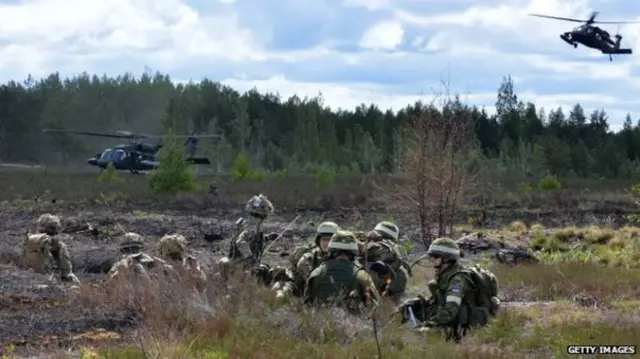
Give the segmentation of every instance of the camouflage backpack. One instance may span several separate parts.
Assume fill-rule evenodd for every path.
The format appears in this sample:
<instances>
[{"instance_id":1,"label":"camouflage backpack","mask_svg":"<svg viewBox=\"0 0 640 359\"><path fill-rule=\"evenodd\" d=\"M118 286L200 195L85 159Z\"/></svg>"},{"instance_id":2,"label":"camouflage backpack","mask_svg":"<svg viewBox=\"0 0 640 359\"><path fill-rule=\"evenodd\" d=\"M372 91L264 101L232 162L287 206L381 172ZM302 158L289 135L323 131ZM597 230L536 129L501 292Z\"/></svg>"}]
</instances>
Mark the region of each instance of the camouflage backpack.
<instances>
[{"instance_id":1,"label":"camouflage backpack","mask_svg":"<svg viewBox=\"0 0 640 359\"><path fill-rule=\"evenodd\" d=\"M300 259L307 253L311 251L315 248L315 242L314 244L313 242L308 244L299 246L296 247L291 255L290 255L289 259L290 263L293 267L294 268L296 267Z\"/></svg>"},{"instance_id":2,"label":"camouflage backpack","mask_svg":"<svg viewBox=\"0 0 640 359\"><path fill-rule=\"evenodd\" d=\"M488 270L475 265L464 269L461 271L470 279L475 291L475 306L484 308L488 310L489 315L495 316L499 310L500 302L498 298L498 293L499 285L496 276Z\"/></svg>"}]
</instances>

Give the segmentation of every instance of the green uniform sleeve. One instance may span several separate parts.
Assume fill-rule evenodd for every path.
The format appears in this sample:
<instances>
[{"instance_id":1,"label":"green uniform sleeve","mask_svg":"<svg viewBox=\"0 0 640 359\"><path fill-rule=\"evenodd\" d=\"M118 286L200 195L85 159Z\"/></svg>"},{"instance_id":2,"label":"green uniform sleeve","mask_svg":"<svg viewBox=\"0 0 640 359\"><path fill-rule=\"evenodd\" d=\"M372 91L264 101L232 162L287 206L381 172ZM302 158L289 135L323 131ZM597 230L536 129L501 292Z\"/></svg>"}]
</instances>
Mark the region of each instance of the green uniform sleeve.
<instances>
[{"instance_id":1,"label":"green uniform sleeve","mask_svg":"<svg viewBox=\"0 0 640 359\"><path fill-rule=\"evenodd\" d=\"M445 304L437 309L436 314L428 321L431 325L438 326L445 326L450 325L455 322L458 317L460 307L464 293L468 290L468 284L462 275L454 275L451 279L444 295Z\"/></svg>"},{"instance_id":2,"label":"green uniform sleeve","mask_svg":"<svg viewBox=\"0 0 640 359\"><path fill-rule=\"evenodd\" d=\"M366 298L368 294L372 302L367 304L376 305L380 300L380 296L377 290L373 280L371 276L364 270L360 270L357 274L356 278L358 285L358 290L361 298Z\"/></svg>"},{"instance_id":3,"label":"green uniform sleeve","mask_svg":"<svg viewBox=\"0 0 640 359\"><path fill-rule=\"evenodd\" d=\"M310 277L306 280L303 292L303 296L304 300L309 300L313 298L315 292L314 289L313 277Z\"/></svg>"},{"instance_id":4,"label":"green uniform sleeve","mask_svg":"<svg viewBox=\"0 0 640 359\"><path fill-rule=\"evenodd\" d=\"M312 268L312 252L310 253L305 253L300 259L297 263L296 268L298 272L301 277L306 279L314 268Z\"/></svg>"}]
</instances>

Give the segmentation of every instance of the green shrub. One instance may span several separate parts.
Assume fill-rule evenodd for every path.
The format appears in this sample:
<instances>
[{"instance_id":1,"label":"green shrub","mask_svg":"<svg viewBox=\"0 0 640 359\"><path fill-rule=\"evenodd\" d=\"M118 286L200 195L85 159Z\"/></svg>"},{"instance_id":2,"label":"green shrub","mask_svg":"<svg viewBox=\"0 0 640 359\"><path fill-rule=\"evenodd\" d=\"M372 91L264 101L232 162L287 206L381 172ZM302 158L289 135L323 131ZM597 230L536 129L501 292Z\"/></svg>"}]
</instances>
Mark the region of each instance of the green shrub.
<instances>
[{"instance_id":1,"label":"green shrub","mask_svg":"<svg viewBox=\"0 0 640 359\"><path fill-rule=\"evenodd\" d=\"M324 165L317 167L315 177L317 186L320 188L329 188L335 186L335 179L336 173L335 169L329 166Z\"/></svg>"},{"instance_id":2,"label":"green shrub","mask_svg":"<svg viewBox=\"0 0 640 359\"><path fill-rule=\"evenodd\" d=\"M272 177L278 181L283 181L287 178L288 172L285 168L284 170L279 170L273 173L272 176Z\"/></svg>"},{"instance_id":3,"label":"green shrub","mask_svg":"<svg viewBox=\"0 0 640 359\"><path fill-rule=\"evenodd\" d=\"M538 184L538 189L543 191L556 190L561 189L561 184L559 180L553 175L546 175L545 177L541 178Z\"/></svg>"},{"instance_id":4,"label":"green shrub","mask_svg":"<svg viewBox=\"0 0 640 359\"><path fill-rule=\"evenodd\" d=\"M251 180L253 173L252 167L251 160L249 156L246 152L242 151L237 154L232 163L231 176L234 181Z\"/></svg>"},{"instance_id":5,"label":"green shrub","mask_svg":"<svg viewBox=\"0 0 640 359\"><path fill-rule=\"evenodd\" d=\"M175 194L183 192L192 192L197 190L196 175L189 170L189 165L185 160L182 149L177 144L175 140L169 137L166 145L159 152L157 157L160 163L156 169L152 171L149 178L149 182L152 193L157 194Z\"/></svg>"},{"instance_id":6,"label":"green shrub","mask_svg":"<svg viewBox=\"0 0 640 359\"><path fill-rule=\"evenodd\" d=\"M113 163L114 162L109 162L105 170L102 171L97 179L101 182L111 183L118 182L122 182L123 180L119 173L117 171Z\"/></svg>"}]
</instances>

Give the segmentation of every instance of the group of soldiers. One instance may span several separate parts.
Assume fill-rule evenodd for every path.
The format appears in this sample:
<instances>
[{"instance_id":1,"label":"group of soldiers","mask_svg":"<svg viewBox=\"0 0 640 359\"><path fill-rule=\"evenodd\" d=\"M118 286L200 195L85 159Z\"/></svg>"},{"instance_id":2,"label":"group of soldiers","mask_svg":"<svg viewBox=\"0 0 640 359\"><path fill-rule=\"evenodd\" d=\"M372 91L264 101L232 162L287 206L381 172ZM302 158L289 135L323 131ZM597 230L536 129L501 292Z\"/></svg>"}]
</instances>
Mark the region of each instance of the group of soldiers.
<instances>
[{"instance_id":1,"label":"group of soldiers","mask_svg":"<svg viewBox=\"0 0 640 359\"><path fill-rule=\"evenodd\" d=\"M196 281L196 285L203 285L207 278L196 258L187 254L187 242L184 236L177 234L164 235L157 243L157 256L144 253L144 250L147 246L142 236L136 233L128 232L119 237L119 249L121 256L111 267L107 275L107 283L117 280L127 274L133 274L150 279L153 273L160 272L167 274L182 275L178 271L183 271ZM38 233L28 234L23 244L22 265L33 270L38 273L47 274L58 272L61 281L76 286L82 285L80 281L74 273L68 248L60 237L61 223L59 216L48 214L42 214L37 221ZM154 271L150 271L153 267Z\"/></svg>"},{"instance_id":2,"label":"group of soldiers","mask_svg":"<svg viewBox=\"0 0 640 359\"><path fill-rule=\"evenodd\" d=\"M261 230L264 222L274 210L273 204L262 194L252 197L245 206L247 218L239 220L236 234L231 238L226 256L218 261L219 275L225 281L234 273L247 274L274 290L277 298L299 297L307 304L314 306L341 306L353 313L360 313L365 309L377 306L383 298L388 298L396 303L403 322L410 322L421 331L437 328L444 329L449 339L459 340L470 327L486 325L497 312L500 302L497 297L497 281L492 273L480 268L463 266L460 262L461 253L458 244L449 238L434 239L426 253L435 270L435 279L429 282L430 297L419 296L400 303L400 298L405 292L409 280L413 275L406 251L399 239L400 232L397 225L389 221L381 221L369 232L347 230L333 222L324 222L319 225L310 243L296 248L286 266L272 266L262 261L269 242L293 234L289 228L279 235L265 236ZM149 278L151 273L178 274L186 273L203 285L207 277L194 257L187 254L187 240L180 234L165 235L158 242L158 257L144 252L145 244L143 237L135 233L125 233L120 240L121 257L109 270L107 282L117 280L124 272ZM24 245L23 264L41 273L51 272L53 266L57 266L62 281L77 285L81 283L73 273L67 246L59 239L60 220L56 215L44 214L38 220L39 233L28 235Z\"/></svg>"}]
</instances>

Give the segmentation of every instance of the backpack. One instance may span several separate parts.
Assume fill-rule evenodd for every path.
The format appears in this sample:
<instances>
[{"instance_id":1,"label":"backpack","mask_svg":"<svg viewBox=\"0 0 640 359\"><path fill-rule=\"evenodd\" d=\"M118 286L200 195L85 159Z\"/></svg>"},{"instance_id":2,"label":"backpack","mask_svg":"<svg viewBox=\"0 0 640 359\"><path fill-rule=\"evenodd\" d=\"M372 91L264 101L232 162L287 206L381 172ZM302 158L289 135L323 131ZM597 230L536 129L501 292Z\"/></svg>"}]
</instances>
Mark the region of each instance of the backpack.
<instances>
[{"instance_id":1,"label":"backpack","mask_svg":"<svg viewBox=\"0 0 640 359\"><path fill-rule=\"evenodd\" d=\"M294 249L293 253L290 255L289 260L290 264L295 268L297 265L300 259L307 253L311 251L315 248L315 243L311 244L310 244L298 246Z\"/></svg>"},{"instance_id":2,"label":"backpack","mask_svg":"<svg viewBox=\"0 0 640 359\"><path fill-rule=\"evenodd\" d=\"M497 314L500 306L500 302L498 298L498 293L499 285L496 276L488 270L475 265L471 267L466 268L462 271L470 280L475 290L475 306L487 309L489 315L494 316Z\"/></svg>"}]
</instances>

